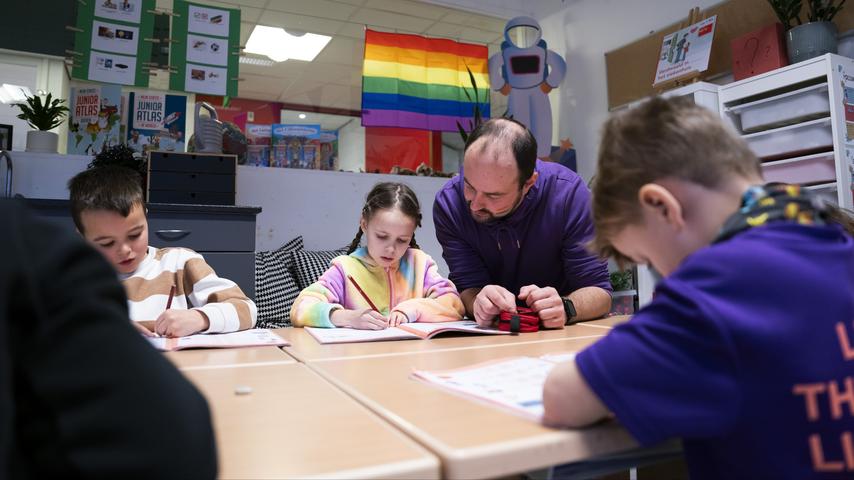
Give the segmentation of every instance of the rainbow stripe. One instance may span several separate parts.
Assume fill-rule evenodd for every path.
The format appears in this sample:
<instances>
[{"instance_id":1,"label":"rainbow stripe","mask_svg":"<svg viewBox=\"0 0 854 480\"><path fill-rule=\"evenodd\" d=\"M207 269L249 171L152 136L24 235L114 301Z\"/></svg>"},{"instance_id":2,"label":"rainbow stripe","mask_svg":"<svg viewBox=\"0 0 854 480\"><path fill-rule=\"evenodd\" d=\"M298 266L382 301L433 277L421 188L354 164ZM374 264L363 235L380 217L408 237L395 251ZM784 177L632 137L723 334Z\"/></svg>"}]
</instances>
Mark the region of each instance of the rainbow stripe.
<instances>
[{"instance_id":1,"label":"rainbow stripe","mask_svg":"<svg viewBox=\"0 0 854 480\"><path fill-rule=\"evenodd\" d=\"M412 128L436 131L457 131L457 121L467 128L473 116L474 103L463 92L467 90L473 101L475 96L466 67L470 69L478 86L481 115L486 118L490 117L488 63L488 51L486 46L457 42L452 40L428 38L416 35L380 32L367 29L365 33L365 49L363 75L362 114L362 125Z\"/></svg>"}]
</instances>

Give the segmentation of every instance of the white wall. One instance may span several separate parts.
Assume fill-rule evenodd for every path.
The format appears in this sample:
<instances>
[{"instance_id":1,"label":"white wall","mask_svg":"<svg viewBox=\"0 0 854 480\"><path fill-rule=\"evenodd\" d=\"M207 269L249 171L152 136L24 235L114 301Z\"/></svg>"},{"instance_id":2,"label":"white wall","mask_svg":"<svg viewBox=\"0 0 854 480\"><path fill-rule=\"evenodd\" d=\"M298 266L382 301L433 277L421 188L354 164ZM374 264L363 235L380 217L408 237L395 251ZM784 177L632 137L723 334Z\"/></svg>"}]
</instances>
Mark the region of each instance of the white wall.
<instances>
[{"instance_id":1,"label":"white wall","mask_svg":"<svg viewBox=\"0 0 854 480\"><path fill-rule=\"evenodd\" d=\"M580 0L570 3L559 12L549 14L545 6L538 6L535 15L543 30L543 36L550 48L563 56L567 64L567 74L561 86L551 96L555 132L552 143L557 144L557 139L570 137L576 146L579 172L588 182L594 172L601 126L608 116L607 80L604 54L641 38L650 33L687 18L689 9L694 6L704 9L716 4L721 0L698 0L688 3L678 0ZM651 63L657 59L650 57Z\"/></svg>"},{"instance_id":2,"label":"white wall","mask_svg":"<svg viewBox=\"0 0 854 480\"><path fill-rule=\"evenodd\" d=\"M256 251L276 249L299 234L303 236L306 249L311 250L337 249L350 244L357 232L360 213L367 193L377 182L392 181L405 183L415 191L422 208L422 227L416 231L416 239L422 249L435 259L440 271L446 276L448 269L441 255L441 249L436 238L432 217L432 207L436 192L445 184L448 178L406 176L240 166L238 170L237 189L237 201L239 205L260 206L264 209L257 217Z\"/></svg>"},{"instance_id":3,"label":"white wall","mask_svg":"<svg viewBox=\"0 0 854 480\"><path fill-rule=\"evenodd\" d=\"M339 129L339 169L342 170L355 172L364 171L365 167L365 129L361 126L360 119L355 118Z\"/></svg>"}]
</instances>

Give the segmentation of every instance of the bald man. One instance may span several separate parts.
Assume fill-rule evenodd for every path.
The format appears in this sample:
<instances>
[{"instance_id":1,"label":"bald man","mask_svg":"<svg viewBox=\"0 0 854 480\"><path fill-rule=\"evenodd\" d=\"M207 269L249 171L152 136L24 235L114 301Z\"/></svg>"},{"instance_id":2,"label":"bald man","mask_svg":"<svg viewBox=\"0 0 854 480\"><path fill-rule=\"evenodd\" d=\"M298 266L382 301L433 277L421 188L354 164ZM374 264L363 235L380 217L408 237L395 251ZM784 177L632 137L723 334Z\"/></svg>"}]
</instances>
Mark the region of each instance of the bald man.
<instances>
[{"instance_id":1,"label":"bald man","mask_svg":"<svg viewBox=\"0 0 854 480\"><path fill-rule=\"evenodd\" d=\"M433 214L437 236L450 271L450 278L459 290L468 314L483 326L491 325L501 311L515 311L517 305L526 305L538 313L544 328L559 328L579 321L598 318L610 311L611 289L606 263L587 252L585 245L593 231L590 209L590 193L580 176L560 165L536 160L537 141L522 124L507 118L496 118L483 123L472 131L466 143L461 175L454 177L436 195Z\"/></svg>"}]
</instances>

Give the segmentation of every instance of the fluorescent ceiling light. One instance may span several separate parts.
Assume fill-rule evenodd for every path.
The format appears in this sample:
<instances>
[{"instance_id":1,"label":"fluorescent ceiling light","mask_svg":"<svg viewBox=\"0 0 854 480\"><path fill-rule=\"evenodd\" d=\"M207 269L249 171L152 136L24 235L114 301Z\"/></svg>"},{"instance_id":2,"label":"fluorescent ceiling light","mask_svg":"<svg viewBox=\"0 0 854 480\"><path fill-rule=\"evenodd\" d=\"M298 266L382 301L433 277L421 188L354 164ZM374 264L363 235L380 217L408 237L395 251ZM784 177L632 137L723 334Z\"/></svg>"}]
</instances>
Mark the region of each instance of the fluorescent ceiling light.
<instances>
[{"instance_id":1,"label":"fluorescent ceiling light","mask_svg":"<svg viewBox=\"0 0 854 480\"><path fill-rule=\"evenodd\" d=\"M301 119L305 119L306 118L306 114L302 113L301 113L297 116Z\"/></svg>"},{"instance_id":2,"label":"fluorescent ceiling light","mask_svg":"<svg viewBox=\"0 0 854 480\"><path fill-rule=\"evenodd\" d=\"M281 28L256 25L246 44L245 52L264 55L277 62L281 62L291 59L307 61L312 61L331 40L330 36L307 33L300 35L292 35Z\"/></svg>"},{"instance_id":3,"label":"fluorescent ceiling light","mask_svg":"<svg viewBox=\"0 0 854 480\"><path fill-rule=\"evenodd\" d=\"M239 62L243 64L253 65L258 66L271 67L275 62L269 58L249 57L251 56L240 55L239 58Z\"/></svg>"},{"instance_id":4,"label":"fluorescent ceiling light","mask_svg":"<svg viewBox=\"0 0 854 480\"><path fill-rule=\"evenodd\" d=\"M4 83L0 89L0 103L8 104L21 103L26 101L26 98L32 96L32 94L28 87L9 84Z\"/></svg>"}]
</instances>

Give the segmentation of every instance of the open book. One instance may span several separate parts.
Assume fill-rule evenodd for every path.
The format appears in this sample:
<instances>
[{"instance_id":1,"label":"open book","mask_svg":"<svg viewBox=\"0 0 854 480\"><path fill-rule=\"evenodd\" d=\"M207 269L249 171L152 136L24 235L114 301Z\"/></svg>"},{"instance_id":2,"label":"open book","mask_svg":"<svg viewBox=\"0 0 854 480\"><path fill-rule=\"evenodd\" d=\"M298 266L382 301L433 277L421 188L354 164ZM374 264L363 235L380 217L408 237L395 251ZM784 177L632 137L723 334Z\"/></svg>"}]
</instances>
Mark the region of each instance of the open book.
<instances>
[{"instance_id":1,"label":"open book","mask_svg":"<svg viewBox=\"0 0 854 480\"><path fill-rule=\"evenodd\" d=\"M156 348L163 351L170 351L193 348L229 348L259 346L285 346L290 345L286 340L267 329L252 329L238 332L218 334L198 334L184 337L172 338L144 337Z\"/></svg>"},{"instance_id":2,"label":"open book","mask_svg":"<svg viewBox=\"0 0 854 480\"><path fill-rule=\"evenodd\" d=\"M428 339L445 332L460 332L476 334L491 334L506 335L511 333L493 328L479 327L475 321L464 320L462 321L435 323L406 323L397 327L393 327L382 330L361 330L349 328L322 328L308 327L304 329L315 338L320 344L349 343L393 340Z\"/></svg>"},{"instance_id":3,"label":"open book","mask_svg":"<svg viewBox=\"0 0 854 480\"><path fill-rule=\"evenodd\" d=\"M573 360L575 353L571 353L545 355L540 357L513 357L481 363L467 367L442 371L427 371L417 370L412 373L413 377L427 383L463 396L471 397L502 408L512 413L539 422L543 413L543 386L550 370L558 363Z\"/></svg>"}]
</instances>

